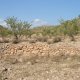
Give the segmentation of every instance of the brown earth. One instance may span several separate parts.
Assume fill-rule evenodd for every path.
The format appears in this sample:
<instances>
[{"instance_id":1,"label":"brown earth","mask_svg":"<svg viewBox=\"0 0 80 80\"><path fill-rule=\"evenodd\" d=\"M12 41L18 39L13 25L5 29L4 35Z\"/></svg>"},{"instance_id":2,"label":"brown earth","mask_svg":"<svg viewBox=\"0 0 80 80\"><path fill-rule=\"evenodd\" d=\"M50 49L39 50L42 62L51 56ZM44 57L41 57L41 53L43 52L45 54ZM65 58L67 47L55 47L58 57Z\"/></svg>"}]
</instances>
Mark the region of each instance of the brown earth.
<instances>
[{"instance_id":1,"label":"brown earth","mask_svg":"<svg viewBox=\"0 0 80 80\"><path fill-rule=\"evenodd\" d=\"M0 43L0 80L80 80L80 41L76 41L78 42L60 42L52 44L47 44L46 42L42 43L43 42L30 43L26 42L22 42L18 44L6 43Z\"/></svg>"}]
</instances>

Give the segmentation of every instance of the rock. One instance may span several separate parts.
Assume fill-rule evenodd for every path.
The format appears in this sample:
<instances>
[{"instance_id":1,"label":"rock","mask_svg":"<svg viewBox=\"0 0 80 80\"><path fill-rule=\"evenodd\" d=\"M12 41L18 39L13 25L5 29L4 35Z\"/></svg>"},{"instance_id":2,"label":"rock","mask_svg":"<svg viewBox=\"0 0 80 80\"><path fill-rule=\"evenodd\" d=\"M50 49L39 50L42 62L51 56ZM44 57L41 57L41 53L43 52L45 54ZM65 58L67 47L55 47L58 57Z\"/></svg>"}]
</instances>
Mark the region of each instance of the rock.
<instances>
[{"instance_id":1,"label":"rock","mask_svg":"<svg viewBox=\"0 0 80 80\"><path fill-rule=\"evenodd\" d=\"M4 72L8 71L8 69L4 67L2 67L1 69L0 67L0 71Z\"/></svg>"}]
</instances>

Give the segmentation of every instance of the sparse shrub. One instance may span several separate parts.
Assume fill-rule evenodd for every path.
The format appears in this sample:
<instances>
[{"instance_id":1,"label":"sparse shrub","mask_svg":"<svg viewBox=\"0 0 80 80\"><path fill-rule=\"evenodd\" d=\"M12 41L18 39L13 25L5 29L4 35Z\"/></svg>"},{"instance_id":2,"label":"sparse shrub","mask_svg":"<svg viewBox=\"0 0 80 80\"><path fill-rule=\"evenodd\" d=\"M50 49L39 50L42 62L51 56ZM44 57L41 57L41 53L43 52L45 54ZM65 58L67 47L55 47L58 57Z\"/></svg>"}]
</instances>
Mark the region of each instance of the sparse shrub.
<instances>
[{"instance_id":1,"label":"sparse shrub","mask_svg":"<svg viewBox=\"0 0 80 80\"><path fill-rule=\"evenodd\" d=\"M5 26L0 25L0 40L1 38L0 43L6 42L4 43L8 43L10 41L6 40L6 37L10 34L10 30L8 30L8 28L3 27Z\"/></svg>"},{"instance_id":2,"label":"sparse shrub","mask_svg":"<svg viewBox=\"0 0 80 80\"><path fill-rule=\"evenodd\" d=\"M70 40L72 41L76 41L75 40L74 36L70 36Z\"/></svg>"},{"instance_id":3,"label":"sparse shrub","mask_svg":"<svg viewBox=\"0 0 80 80\"><path fill-rule=\"evenodd\" d=\"M7 24L8 28L4 27L5 26L0 25L0 37L2 38L2 42L1 40L0 43L4 43L3 42L7 43L10 41L6 40L5 40L7 36L14 36L15 38L15 40L13 40L13 44L14 42L15 44L20 42L20 40L24 39L23 36L29 36L27 37L33 39L28 42L35 43L36 41L43 42L47 42L49 44L57 42L60 42L61 40L61 38L59 37L55 37L53 41L51 40L47 40L53 36L67 36L71 37L69 38L71 41L75 41L75 40L74 36L80 34L80 17L77 17L71 20L66 20L66 21L62 19L61 21L60 19L60 25L53 25L55 26L51 25L45 25L33 28L29 28L31 27L31 24L27 22L19 20L15 17L13 16L14 17L10 17L5 20L5 21ZM48 36L50 37L45 37ZM26 41L26 38L25 39Z\"/></svg>"},{"instance_id":4,"label":"sparse shrub","mask_svg":"<svg viewBox=\"0 0 80 80\"><path fill-rule=\"evenodd\" d=\"M35 39L31 39L30 38L29 43L36 43L38 41Z\"/></svg>"},{"instance_id":5,"label":"sparse shrub","mask_svg":"<svg viewBox=\"0 0 80 80\"><path fill-rule=\"evenodd\" d=\"M54 43L61 42L61 37L55 37L53 40Z\"/></svg>"},{"instance_id":6,"label":"sparse shrub","mask_svg":"<svg viewBox=\"0 0 80 80\"><path fill-rule=\"evenodd\" d=\"M15 41L14 39L13 43L17 43L18 41L19 40L20 40L21 35L26 35L31 25L30 23L24 21L18 20L16 17L12 16L14 17L10 17L5 20L5 21L9 27L9 29L10 29L12 33L15 38Z\"/></svg>"},{"instance_id":7,"label":"sparse shrub","mask_svg":"<svg viewBox=\"0 0 80 80\"><path fill-rule=\"evenodd\" d=\"M37 41L42 42L46 42L47 41L47 37L42 35L40 32L39 34L35 34L31 35L31 40L32 38L31 42L34 42L34 40Z\"/></svg>"},{"instance_id":8,"label":"sparse shrub","mask_svg":"<svg viewBox=\"0 0 80 80\"><path fill-rule=\"evenodd\" d=\"M42 42L43 36L40 32L36 38L38 39L36 40Z\"/></svg>"},{"instance_id":9,"label":"sparse shrub","mask_svg":"<svg viewBox=\"0 0 80 80\"><path fill-rule=\"evenodd\" d=\"M53 39L48 39L47 42L49 44L53 44L53 42L54 44Z\"/></svg>"},{"instance_id":10,"label":"sparse shrub","mask_svg":"<svg viewBox=\"0 0 80 80\"><path fill-rule=\"evenodd\" d=\"M9 40L5 40L2 42L6 43L9 43Z\"/></svg>"},{"instance_id":11,"label":"sparse shrub","mask_svg":"<svg viewBox=\"0 0 80 80\"><path fill-rule=\"evenodd\" d=\"M14 44L16 44L20 42L20 41L15 39L11 42Z\"/></svg>"},{"instance_id":12,"label":"sparse shrub","mask_svg":"<svg viewBox=\"0 0 80 80\"><path fill-rule=\"evenodd\" d=\"M47 37L38 37L37 40L38 41L42 42L46 42L47 41Z\"/></svg>"},{"instance_id":13,"label":"sparse shrub","mask_svg":"<svg viewBox=\"0 0 80 80\"><path fill-rule=\"evenodd\" d=\"M32 34L31 37L32 39L36 39L37 38L37 34Z\"/></svg>"}]
</instances>

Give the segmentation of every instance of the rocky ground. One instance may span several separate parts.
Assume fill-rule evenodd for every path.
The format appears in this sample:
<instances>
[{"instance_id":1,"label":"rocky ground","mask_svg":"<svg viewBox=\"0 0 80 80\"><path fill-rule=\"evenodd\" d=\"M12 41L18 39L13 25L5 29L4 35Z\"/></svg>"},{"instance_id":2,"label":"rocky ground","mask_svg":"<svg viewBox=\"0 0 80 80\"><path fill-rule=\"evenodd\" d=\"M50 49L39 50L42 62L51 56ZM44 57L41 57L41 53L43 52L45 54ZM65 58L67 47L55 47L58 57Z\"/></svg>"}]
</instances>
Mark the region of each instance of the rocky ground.
<instances>
[{"instance_id":1,"label":"rocky ground","mask_svg":"<svg viewBox=\"0 0 80 80\"><path fill-rule=\"evenodd\" d=\"M60 42L52 44L48 44L44 42L45 43L39 42L33 43L23 42L18 44L6 43L0 43L0 80L80 80L80 41L76 41L78 42Z\"/></svg>"}]
</instances>

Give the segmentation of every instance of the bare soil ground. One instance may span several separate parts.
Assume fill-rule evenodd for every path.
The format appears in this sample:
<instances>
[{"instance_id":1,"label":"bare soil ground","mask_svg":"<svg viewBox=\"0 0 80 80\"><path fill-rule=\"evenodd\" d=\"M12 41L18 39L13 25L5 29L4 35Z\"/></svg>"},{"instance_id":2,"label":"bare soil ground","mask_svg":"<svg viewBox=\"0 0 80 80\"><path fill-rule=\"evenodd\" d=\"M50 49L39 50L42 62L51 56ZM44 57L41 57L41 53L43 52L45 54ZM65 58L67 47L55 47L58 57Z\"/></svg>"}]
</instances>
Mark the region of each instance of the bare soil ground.
<instances>
[{"instance_id":1,"label":"bare soil ground","mask_svg":"<svg viewBox=\"0 0 80 80\"><path fill-rule=\"evenodd\" d=\"M30 60L26 62L22 63L17 62L15 63L11 63L10 61L6 61L2 60L0 62L0 80L80 80L80 58L76 56L76 57L69 58L69 57L66 59L61 59L57 57L51 59L49 58L33 59Z\"/></svg>"},{"instance_id":2,"label":"bare soil ground","mask_svg":"<svg viewBox=\"0 0 80 80\"><path fill-rule=\"evenodd\" d=\"M77 55L73 56L69 56L59 55L61 56L47 57L34 57L30 59L26 60L28 61L20 62L18 61L14 58L9 59L7 60L1 59L0 62L0 80L80 80L80 56ZM74 46L76 46L76 48L79 48L80 46L78 42L75 43L75 44L73 43L69 43L70 44L73 46L73 45L74 44ZM56 45L58 44L57 42Z\"/></svg>"}]
</instances>

